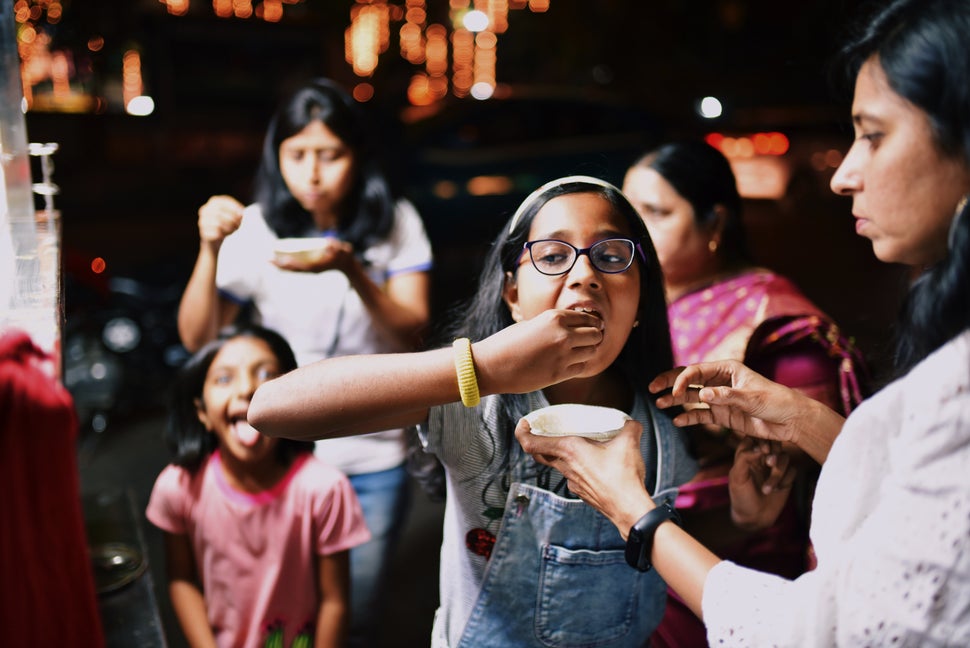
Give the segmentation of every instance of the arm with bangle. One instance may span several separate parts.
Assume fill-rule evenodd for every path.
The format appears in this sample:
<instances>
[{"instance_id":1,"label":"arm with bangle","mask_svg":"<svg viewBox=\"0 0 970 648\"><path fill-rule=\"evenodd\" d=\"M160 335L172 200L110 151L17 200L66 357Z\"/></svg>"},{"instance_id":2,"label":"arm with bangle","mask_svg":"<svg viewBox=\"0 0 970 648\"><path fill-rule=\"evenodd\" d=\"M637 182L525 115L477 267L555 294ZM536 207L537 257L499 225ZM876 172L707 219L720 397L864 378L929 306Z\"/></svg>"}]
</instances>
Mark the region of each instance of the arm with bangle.
<instances>
[{"instance_id":1,"label":"arm with bangle","mask_svg":"<svg viewBox=\"0 0 970 648\"><path fill-rule=\"evenodd\" d=\"M454 341L453 346L455 357L456 376L461 400L465 407L476 407L480 402L480 396L470 342L469 338L459 338Z\"/></svg>"},{"instance_id":2,"label":"arm with bangle","mask_svg":"<svg viewBox=\"0 0 970 648\"><path fill-rule=\"evenodd\" d=\"M550 310L504 329L484 339L423 352L333 357L309 364L261 385L252 399L248 420L265 435L309 440L352 435L417 424L426 420L429 408L461 400L472 407L476 386L479 396L501 393L528 393L563 381L582 372L590 349L602 340L602 322L591 314L568 310Z\"/></svg>"}]
</instances>

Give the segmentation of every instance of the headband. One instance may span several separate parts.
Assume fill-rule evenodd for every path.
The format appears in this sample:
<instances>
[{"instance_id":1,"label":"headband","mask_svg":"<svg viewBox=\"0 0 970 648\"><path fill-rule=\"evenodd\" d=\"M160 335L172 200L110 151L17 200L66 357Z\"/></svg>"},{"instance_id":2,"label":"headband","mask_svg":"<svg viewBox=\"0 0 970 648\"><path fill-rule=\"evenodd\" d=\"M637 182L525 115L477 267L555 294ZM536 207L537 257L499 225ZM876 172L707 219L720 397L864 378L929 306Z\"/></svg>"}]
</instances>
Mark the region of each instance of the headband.
<instances>
[{"instance_id":1,"label":"headband","mask_svg":"<svg viewBox=\"0 0 970 648\"><path fill-rule=\"evenodd\" d=\"M595 185L613 190L620 194L621 192L617 187L601 179L590 176L580 175L574 175L553 180L541 186L530 194L521 204L513 215L509 228L508 233L512 233L522 215L531 204L540 196L551 189L565 184L576 183L582 183Z\"/></svg>"}]
</instances>

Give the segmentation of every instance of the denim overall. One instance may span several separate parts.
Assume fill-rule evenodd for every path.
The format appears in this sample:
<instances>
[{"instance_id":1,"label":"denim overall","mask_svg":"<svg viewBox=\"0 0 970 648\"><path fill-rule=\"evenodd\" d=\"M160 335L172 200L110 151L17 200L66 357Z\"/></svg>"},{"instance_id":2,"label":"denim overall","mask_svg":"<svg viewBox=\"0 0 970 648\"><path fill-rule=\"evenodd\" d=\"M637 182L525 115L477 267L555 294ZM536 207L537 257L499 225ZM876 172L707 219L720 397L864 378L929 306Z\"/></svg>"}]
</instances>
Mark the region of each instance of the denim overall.
<instances>
[{"instance_id":1,"label":"denim overall","mask_svg":"<svg viewBox=\"0 0 970 648\"><path fill-rule=\"evenodd\" d=\"M632 648L648 645L650 635L662 617L666 601L666 585L654 570L642 573L627 565L624 555L625 544L615 526L594 508L577 499L566 499L547 490L515 480L515 469L500 530L487 567L480 593L465 627L458 648L554 647L559 648ZM660 460L655 488L648 488L657 501L673 501L677 491L673 487L673 472ZM660 458L670 457L672 434L661 434L655 415L653 429ZM516 444L519 456L525 455ZM523 461L513 461L517 468ZM533 606L521 602L534 601Z\"/></svg>"}]
</instances>

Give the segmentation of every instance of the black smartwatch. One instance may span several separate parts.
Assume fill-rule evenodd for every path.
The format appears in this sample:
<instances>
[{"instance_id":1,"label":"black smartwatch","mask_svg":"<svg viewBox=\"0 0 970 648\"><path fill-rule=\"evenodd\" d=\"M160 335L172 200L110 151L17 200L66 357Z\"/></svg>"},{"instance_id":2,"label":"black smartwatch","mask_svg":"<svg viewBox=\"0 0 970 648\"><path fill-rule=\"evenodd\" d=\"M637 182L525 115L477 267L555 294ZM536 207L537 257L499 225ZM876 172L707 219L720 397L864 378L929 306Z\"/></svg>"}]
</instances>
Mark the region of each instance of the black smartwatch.
<instances>
[{"instance_id":1,"label":"black smartwatch","mask_svg":"<svg viewBox=\"0 0 970 648\"><path fill-rule=\"evenodd\" d=\"M680 516L671 504L665 501L654 508L637 521L630 529L625 550L625 559L630 566L642 572L649 571L652 566L650 558L655 533L658 526L665 521L670 520L681 527Z\"/></svg>"}]
</instances>

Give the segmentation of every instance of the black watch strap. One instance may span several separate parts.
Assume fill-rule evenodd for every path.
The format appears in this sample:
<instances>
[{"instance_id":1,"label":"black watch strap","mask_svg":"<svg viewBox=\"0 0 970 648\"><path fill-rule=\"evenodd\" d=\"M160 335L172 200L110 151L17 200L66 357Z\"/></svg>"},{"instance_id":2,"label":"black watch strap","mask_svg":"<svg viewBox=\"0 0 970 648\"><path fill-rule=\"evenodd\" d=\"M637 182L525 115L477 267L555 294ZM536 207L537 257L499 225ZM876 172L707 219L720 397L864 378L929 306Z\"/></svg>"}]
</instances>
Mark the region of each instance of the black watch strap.
<instances>
[{"instance_id":1,"label":"black watch strap","mask_svg":"<svg viewBox=\"0 0 970 648\"><path fill-rule=\"evenodd\" d=\"M632 567L642 572L649 571L652 566L650 558L655 533L660 524L668 520L672 521L679 526L681 526L680 516L671 504L665 501L657 506L642 517L632 526L629 533L625 550L626 562Z\"/></svg>"}]
</instances>

